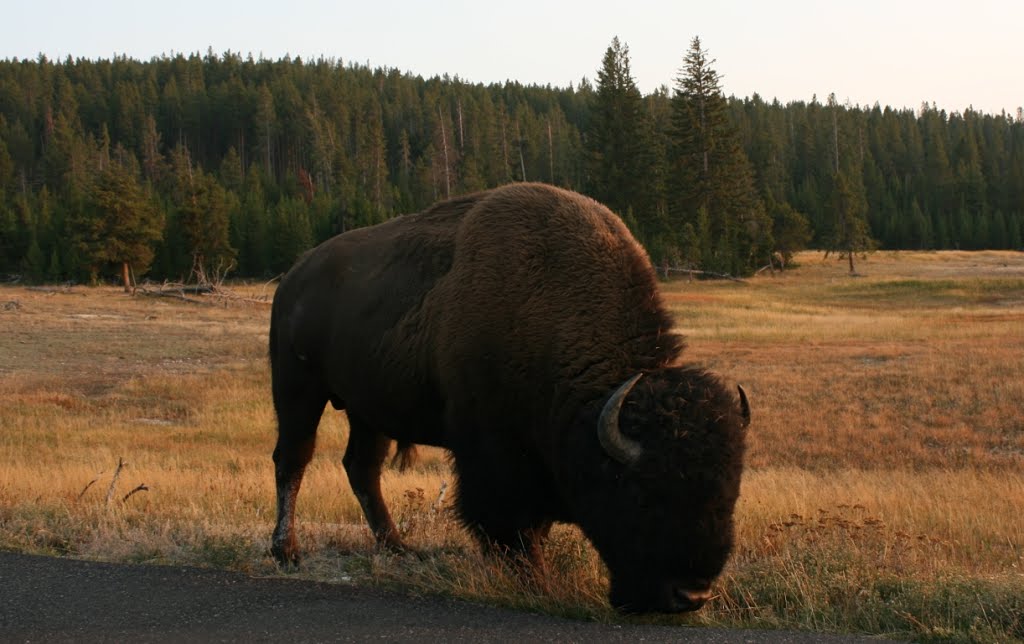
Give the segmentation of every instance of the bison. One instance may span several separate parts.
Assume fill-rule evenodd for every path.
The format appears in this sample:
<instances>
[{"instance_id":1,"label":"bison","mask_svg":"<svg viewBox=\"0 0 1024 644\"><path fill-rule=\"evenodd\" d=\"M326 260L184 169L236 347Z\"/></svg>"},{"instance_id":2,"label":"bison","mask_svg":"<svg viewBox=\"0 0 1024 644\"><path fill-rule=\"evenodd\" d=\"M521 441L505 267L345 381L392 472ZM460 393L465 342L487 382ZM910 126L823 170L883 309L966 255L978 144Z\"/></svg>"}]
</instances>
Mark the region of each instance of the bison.
<instances>
[{"instance_id":1,"label":"bison","mask_svg":"<svg viewBox=\"0 0 1024 644\"><path fill-rule=\"evenodd\" d=\"M457 482L456 508L460 520L484 548L527 560L543 570L542 543L554 521L578 524L608 566L611 605L628 612L677 612L698 609L706 600L733 547L733 511L739 492L749 405L741 387L737 399L713 374L680 363L684 343L658 293L655 273L647 255L615 213L583 195L541 184L517 184L441 202L424 211L335 236L302 256L282 280L273 301L270 340L273 400L279 424L274 453L278 509L271 551L282 565L299 560L294 520L296 498L326 402L346 411L351 429L343 461L351 487L379 544L398 550L403 546L381 494L379 475L394 440L403 448L418 444L442 447L450 453Z\"/></svg>"}]
</instances>

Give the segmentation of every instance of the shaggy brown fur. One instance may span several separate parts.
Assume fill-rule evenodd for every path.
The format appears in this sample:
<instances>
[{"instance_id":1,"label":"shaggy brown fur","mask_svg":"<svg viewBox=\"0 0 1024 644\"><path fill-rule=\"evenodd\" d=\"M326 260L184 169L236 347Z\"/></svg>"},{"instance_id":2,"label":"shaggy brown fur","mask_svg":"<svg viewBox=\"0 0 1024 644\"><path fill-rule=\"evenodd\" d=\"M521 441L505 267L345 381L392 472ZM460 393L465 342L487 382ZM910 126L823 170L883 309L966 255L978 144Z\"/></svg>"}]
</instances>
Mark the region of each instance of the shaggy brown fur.
<instances>
[{"instance_id":1,"label":"shaggy brown fur","mask_svg":"<svg viewBox=\"0 0 1024 644\"><path fill-rule=\"evenodd\" d=\"M298 559L293 524L295 498L313 446L320 413L327 401L347 411L352 431L343 463L377 540L390 547L402 547L380 493L379 474L391 441L442 446L451 451L459 483L457 502L461 518L485 547L525 554L540 564L542 542L553 520L580 524L612 570L612 603L626 610L686 610L698 607L732 547L732 514L741 475L745 420L733 398L712 375L678 365L684 344L660 299L651 262L618 217L590 198L541 184L518 184L441 203L425 211L335 237L305 255L282 281L274 300L270 341L274 398L280 434L275 452L279 509L272 550L283 563ZM629 464L618 463L602 450L596 435L597 418L611 392L636 373L645 373L621 412L622 433L645 446L644 458Z\"/></svg>"}]
</instances>

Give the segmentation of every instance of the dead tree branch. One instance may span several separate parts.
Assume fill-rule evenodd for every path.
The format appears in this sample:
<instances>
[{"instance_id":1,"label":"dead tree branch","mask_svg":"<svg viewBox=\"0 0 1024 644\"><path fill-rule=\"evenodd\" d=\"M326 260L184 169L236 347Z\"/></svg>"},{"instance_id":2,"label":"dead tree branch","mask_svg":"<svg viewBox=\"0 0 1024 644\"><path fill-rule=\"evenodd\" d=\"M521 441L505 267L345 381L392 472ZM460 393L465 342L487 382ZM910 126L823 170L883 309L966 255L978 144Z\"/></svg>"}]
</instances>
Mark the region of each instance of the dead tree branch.
<instances>
[{"instance_id":1,"label":"dead tree branch","mask_svg":"<svg viewBox=\"0 0 1024 644\"><path fill-rule=\"evenodd\" d=\"M448 489L448 485L446 481L442 481L437 499L433 502L431 509L431 514L435 514L443 508L445 497Z\"/></svg>"},{"instance_id":2,"label":"dead tree branch","mask_svg":"<svg viewBox=\"0 0 1024 644\"><path fill-rule=\"evenodd\" d=\"M166 282L154 288L139 287L135 292L143 296L168 298L205 306L227 306L233 303L240 303L266 305L271 303L270 293L253 297L239 294L224 286L211 283L203 284L187 284ZM209 296L211 299L201 299L188 296Z\"/></svg>"},{"instance_id":3,"label":"dead tree branch","mask_svg":"<svg viewBox=\"0 0 1024 644\"><path fill-rule=\"evenodd\" d=\"M108 506L113 496L117 481L122 470L122 469L128 465L119 456L119 461L114 473L109 487L107 493L105 502Z\"/></svg>"},{"instance_id":4,"label":"dead tree branch","mask_svg":"<svg viewBox=\"0 0 1024 644\"><path fill-rule=\"evenodd\" d=\"M125 495L122 499L122 503L125 503L130 497L139 492L144 491L148 491L150 488L143 483L138 486Z\"/></svg>"},{"instance_id":5,"label":"dead tree branch","mask_svg":"<svg viewBox=\"0 0 1024 644\"><path fill-rule=\"evenodd\" d=\"M88 482L78 496L76 500L81 500L89 488L96 483L105 472L105 470L97 474L95 478Z\"/></svg>"},{"instance_id":6,"label":"dead tree branch","mask_svg":"<svg viewBox=\"0 0 1024 644\"><path fill-rule=\"evenodd\" d=\"M150 297L157 297L174 299L193 304L208 306L214 305L214 303L193 298L187 297L183 289L170 287L166 288L162 287L158 290L152 290L140 287L136 289L135 294Z\"/></svg>"}]
</instances>

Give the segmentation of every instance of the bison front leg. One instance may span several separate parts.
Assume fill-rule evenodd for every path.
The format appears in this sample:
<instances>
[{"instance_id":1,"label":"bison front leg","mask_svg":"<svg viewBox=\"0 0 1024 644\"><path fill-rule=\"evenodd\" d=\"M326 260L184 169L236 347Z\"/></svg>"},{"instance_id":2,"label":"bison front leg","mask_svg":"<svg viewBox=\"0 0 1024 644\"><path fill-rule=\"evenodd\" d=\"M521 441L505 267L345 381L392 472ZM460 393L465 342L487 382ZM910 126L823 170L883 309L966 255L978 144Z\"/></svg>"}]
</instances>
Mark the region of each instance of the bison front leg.
<instances>
[{"instance_id":1,"label":"bison front leg","mask_svg":"<svg viewBox=\"0 0 1024 644\"><path fill-rule=\"evenodd\" d=\"M549 588L548 584L549 572L543 550L544 543L550 531L552 523L544 520L532 520L524 518L518 525L504 520L491 521L485 520L486 524L466 522L485 553L503 560L526 582L533 585L542 592L547 592Z\"/></svg>"},{"instance_id":2,"label":"bison front leg","mask_svg":"<svg viewBox=\"0 0 1024 644\"><path fill-rule=\"evenodd\" d=\"M398 535L397 530L381 494L380 481L381 471L391 445L391 439L374 431L363 422L349 414L350 433L343 462L350 484L378 544L394 551L404 551L405 547Z\"/></svg>"},{"instance_id":3,"label":"bison front leg","mask_svg":"<svg viewBox=\"0 0 1024 644\"><path fill-rule=\"evenodd\" d=\"M455 467L458 478L457 508L462 522L470 529L485 552L499 556L541 580L547 571L542 548L552 525L547 513L538 507L538 498L542 499L544 494L531 489L529 476L517 480L511 471L524 471L511 464L469 457L457 453Z\"/></svg>"},{"instance_id":4,"label":"bison front leg","mask_svg":"<svg viewBox=\"0 0 1024 644\"><path fill-rule=\"evenodd\" d=\"M474 531L485 552L489 552L504 558L517 567L527 565L528 571L539 579L543 579L546 575L547 569L543 551L543 546L551 527L551 523L545 522L536 526L524 528L506 528L485 530L481 528Z\"/></svg>"}]
</instances>

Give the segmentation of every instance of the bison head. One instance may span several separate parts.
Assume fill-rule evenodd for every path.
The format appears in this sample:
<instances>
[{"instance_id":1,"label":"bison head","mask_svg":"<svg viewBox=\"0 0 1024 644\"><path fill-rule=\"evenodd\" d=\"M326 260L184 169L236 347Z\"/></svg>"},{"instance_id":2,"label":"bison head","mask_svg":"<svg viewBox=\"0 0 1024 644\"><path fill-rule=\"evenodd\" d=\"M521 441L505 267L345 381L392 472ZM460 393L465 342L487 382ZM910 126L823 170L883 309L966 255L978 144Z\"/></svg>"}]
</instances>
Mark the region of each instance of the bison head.
<instances>
[{"instance_id":1,"label":"bison head","mask_svg":"<svg viewBox=\"0 0 1024 644\"><path fill-rule=\"evenodd\" d=\"M695 369L669 368L629 379L604 403L595 429L602 452L585 483L580 524L607 564L611 578L610 601L614 607L627 612L678 612L699 609L710 596L711 583L722 571L733 545L733 512L739 491L746 428L751 416L745 393L739 389L739 403L715 377Z\"/></svg>"}]
</instances>

